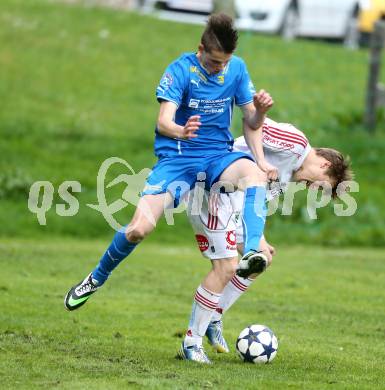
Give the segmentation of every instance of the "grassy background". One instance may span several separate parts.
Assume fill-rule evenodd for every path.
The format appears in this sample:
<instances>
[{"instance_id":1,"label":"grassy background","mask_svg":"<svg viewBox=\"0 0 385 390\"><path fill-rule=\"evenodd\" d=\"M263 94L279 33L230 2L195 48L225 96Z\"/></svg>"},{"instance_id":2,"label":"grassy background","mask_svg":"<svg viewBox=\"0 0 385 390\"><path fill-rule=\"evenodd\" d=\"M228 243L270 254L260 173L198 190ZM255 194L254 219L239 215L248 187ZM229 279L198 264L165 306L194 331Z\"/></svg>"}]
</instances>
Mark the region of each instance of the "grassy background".
<instances>
[{"instance_id":1,"label":"grassy background","mask_svg":"<svg viewBox=\"0 0 385 390\"><path fill-rule=\"evenodd\" d=\"M174 358L187 324L193 292L208 267L195 248L152 245L143 245L115 272L110 281L79 311L68 313L63 309L63 296L69 285L94 265L94 260L104 248L104 244L98 241L68 239L58 241L0 240L1 259L0 288L1 307L0 316L0 375L3 389L28 388L98 389L145 388L184 389L188 388L253 389L383 389L384 379L385 339L384 314L385 296L382 287L385 282L385 264L380 249L320 249L304 247L282 247L267 274L260 277L225 317L225 335L232 351L226 355L217 355L208 348L208 354L215 364L210 368L179 361ZM268 324L278 336L280 345L277 357L270 365L256 366L242 363L235 353L234 345L239 332L250 323Z\"/></svg>"},{"instance_id":2,"label":"grassy background","mask_svg":"<svg viewBox=\"0 0 385 390\"><path fill-rule=\"evenodd\" d=\"M96 203L96 176L100 165L107 157L116 156L124 158L138 171L145 167L150 168L155 161L152 151L154 125L158 109L154 96L156 86L165 67L182 52L195 50L202 27L172 23L130 13L89 7L73 6L47 0L3 0L0 5L0 203L0 235L37 237L46 235L88 237L103 236L111 232L101 215L87 207L86 203ZM269 219L269 236L274 241L284 243L296 242L335 245L362 245L383 246L385 242L384 180L385 128L384 117L381 113L376 135L368 135L361 126L369 55L366 50L348 51L337 45L323 42L299 40L288 45L275 37L241 34L238 54L244 57L257 88L267 88L277 102L270 116L276 120L294 123L308 135L312 145L332 146L351 156L361 191L353 196L358 200L358 212L351 218L336 218L330 206L320 210L318 221L311 223L306 216L304 205L305 194L296 198L293 216L275 216ZM54 204L61 201L56 193L53 206L47 215L47 227L38 226L36 216L27 210L27 194L32 183L37 180L50 180L57 191L59 184L65 180L78 180L82 185L82 192L78 196L81 211L74 217L66 218L56 216ZM154 235L156 241L184 243L191 232L184 215L178 219L178 235L162 222ZM128 207L118 214L121 224L128 221L133 208ZM109 193L109 202L120 197L124 187L118 187ZM239 114L235 119L234 133L239 133ZM385 69L381 77L385 81Z\"/></svg>"}]
</instances>

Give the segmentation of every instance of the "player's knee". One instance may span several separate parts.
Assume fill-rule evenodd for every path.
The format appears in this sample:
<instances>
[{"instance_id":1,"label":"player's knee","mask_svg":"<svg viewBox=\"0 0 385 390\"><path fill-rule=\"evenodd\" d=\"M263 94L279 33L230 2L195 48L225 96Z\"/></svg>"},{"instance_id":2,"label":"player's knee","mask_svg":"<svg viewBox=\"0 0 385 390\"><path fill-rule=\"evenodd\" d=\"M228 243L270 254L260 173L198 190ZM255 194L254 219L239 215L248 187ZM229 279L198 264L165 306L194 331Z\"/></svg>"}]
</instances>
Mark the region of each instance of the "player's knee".
<instances>
[{"instance_id":1,"label":"player's knee","mask_svg":"<svg viewBox=\"0 0 385 390\"><path fill-rule=\"evenodd\" d=\"M237 268L237 262L235 261L231 261L234 259L224 259L222 260L221 261L221 266L218 270L219 275L221 279L225 284L229 281L231 280L235 273Z\"/></svg>"},{"instance_id":2,"label":"player's knee","mask_svg":"<svg viewBox=\"0 0 385 390\"><path fill-rule=\"evenodd\" d=\"M235 275L237 268L238 262L229 262L229 264L227 270L227 279L229 280Z\"/></svg>"},{"instance_id":3,"label":"player's knee","mask_svg":"<svg viewBox=\"0 0 385 390\"><path fill-rule=\"evenodd\" d=\"M143 240L152 230L145 226L136 224L137 225L131 226L133 225L128 225L126 232L126 237L128 241L133 242L139 242Z\"/></svg>"},{"instance_id":4,"label":"player's knee","mask_svg":"<svg viewBox=\"0 0 385 390\"><path fill-rule=\"evenodd\" d=\"M252 175L251 174L249 179L253 186L254 185L258 185L267 181L267 174L261 170L259 169L254 171Z\"/></svg>"},{"instance_id":5,"label":"player's knee","mask_svg":"<svg viewBox=\"0 0 385 390\"><path fill-rule=\"evenodd\" d=\"M239 188L243 190L244 190L249 187L264 185L267 181L267 177L266 173L260 170L258 170L249 175L242 178L239 182Z\"/></svg>"}]
</instances>

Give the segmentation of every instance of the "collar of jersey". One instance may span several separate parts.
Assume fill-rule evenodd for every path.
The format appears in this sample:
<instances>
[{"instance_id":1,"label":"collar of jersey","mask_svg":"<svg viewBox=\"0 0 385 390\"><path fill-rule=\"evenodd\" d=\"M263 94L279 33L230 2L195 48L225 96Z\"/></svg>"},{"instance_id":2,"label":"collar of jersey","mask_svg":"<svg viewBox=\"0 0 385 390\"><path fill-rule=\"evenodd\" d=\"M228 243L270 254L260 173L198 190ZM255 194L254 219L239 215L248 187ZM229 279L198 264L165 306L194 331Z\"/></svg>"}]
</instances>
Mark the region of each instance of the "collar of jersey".
<instances>
[{"instance_id":1,"label":"collar of jersey","mask_svg":"<svg viewBox=\"0 0 385 390\"><path fill-rule=\"evenodd\" d=\"M223 75L223 71L217 74L212 74L208 73L208 72L201 64L197 56L197 53L193 53L193 62L200 68L208 78L213 78L218 76L219 75Z\"/></svg>"}]
</instances>

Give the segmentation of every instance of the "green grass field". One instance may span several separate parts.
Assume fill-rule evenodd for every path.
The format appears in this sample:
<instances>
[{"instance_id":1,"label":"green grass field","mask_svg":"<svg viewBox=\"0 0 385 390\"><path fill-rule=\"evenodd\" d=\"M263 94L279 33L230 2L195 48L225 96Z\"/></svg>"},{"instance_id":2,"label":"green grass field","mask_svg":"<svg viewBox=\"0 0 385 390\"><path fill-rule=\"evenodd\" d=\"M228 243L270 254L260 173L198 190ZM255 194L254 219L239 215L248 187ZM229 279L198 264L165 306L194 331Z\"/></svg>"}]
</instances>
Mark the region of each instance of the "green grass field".
<instances>
[{"instance_id":1,"label":"green grass field","mask_svg":"<svg viewBox=\"0 0 385 390\"><path fill-rule=\"evenodd\" d=\"M198 249L155 244L141 245L129 261L122 264L109 281L84 307L75 312L64 311L63 296L68 288L89 271L104 248L104 242L75 240L53 241L1 240L0 279L0 367L1 389L29 388L98 389L147 388L184 389L188 388L255 389L383 389L385 378L384 368L385 352L384 290L385 274L384 251L365 249L330 250L317 248L282 247L268 272L262 276L225 316L225 334L231 346L231 354L218 355L208 349L213 366L203 367L194 363L179 361L174 358L186 327L194 290L209 266L200 256ZM242 363L235 354L234 343L241 329L252 323L262 323L272 327L279 339L279 352L272 364L259 366Z\"/></svg>"}]
</instances>

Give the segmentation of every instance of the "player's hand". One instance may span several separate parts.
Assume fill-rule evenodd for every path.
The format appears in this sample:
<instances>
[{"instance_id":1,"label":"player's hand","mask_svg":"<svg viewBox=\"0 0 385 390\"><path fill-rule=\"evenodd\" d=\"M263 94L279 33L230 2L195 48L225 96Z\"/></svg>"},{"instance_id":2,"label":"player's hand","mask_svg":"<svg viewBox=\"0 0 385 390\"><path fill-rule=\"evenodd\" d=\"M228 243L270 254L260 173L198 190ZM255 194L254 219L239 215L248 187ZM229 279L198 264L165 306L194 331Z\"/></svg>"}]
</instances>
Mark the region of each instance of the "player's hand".
<instances>
[{"instance_id":1,"label":"player's hand","mask_svg":"<svg viewBox=\"0 0 385 390\"><path fill-rule=\"evenodd\" d=\"M274 181L278 179L278 169L274 166L268 162L264 159L263 160L259 160L257 164L262 171L265 172L269 181Z\"/></svg>"},{"instance_id":2,"label":"player's hand","mask_svg":"<svg viewBox=\"0 0 385 390\"><path fill-rule=\"evenodd\" d=\"M182 134L179 138L185 139L189 139L198 137L198 135L194 133L199 129L199 128L201 124L199 115L195 115L190 117L189 118L182 130Z\"/></svg>"},{"instance_id":3,"label":"player's hand","mask_svg":"<svg viewBox=\"0 0 385 390\"><path fill-rule=\"evenodd\" d=\"M259 248L266 256L268 261L268 265L269 267L272 262L272 259L276 252L274 247L269 244L265 239L266 238L261 238Z\"/></svg>"},{"instance_id":4,"label":"player's hand","mask_svg":"<svg viewBox=\"0 0 385 390\"><path fill-rule=\"evenodd\" d=\"M260 91L253 96L253 103L256 109L260 114L264 114L273 106L274 102L272 98L269 93L262 89Z\"/></svg>"},{"instance_id":5,"label":"player's hand","mask_svg":"<svg viewBox=\"0 0 385 390\"><path fill-rule=\"evenodd\" d=\"M276 254L276 249L266 241L266 244L269 251L272 257L273 256Z\"/></svg>"}]
</instances>

